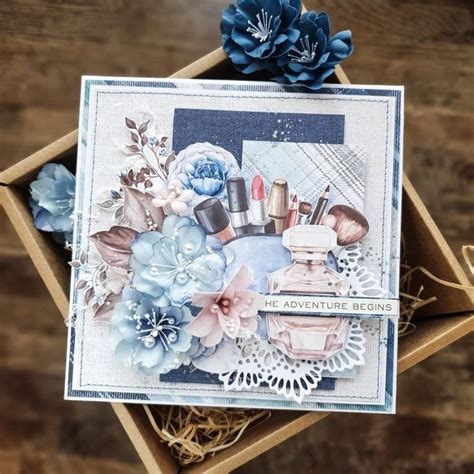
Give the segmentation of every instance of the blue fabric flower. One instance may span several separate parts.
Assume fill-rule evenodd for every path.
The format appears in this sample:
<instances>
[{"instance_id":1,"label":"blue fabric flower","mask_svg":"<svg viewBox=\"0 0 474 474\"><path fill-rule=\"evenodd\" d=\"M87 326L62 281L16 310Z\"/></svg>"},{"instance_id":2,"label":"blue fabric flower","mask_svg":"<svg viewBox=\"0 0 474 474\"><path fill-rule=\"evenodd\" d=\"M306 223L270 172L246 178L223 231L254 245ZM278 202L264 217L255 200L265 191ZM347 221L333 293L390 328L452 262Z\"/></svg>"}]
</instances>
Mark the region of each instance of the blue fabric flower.
<instances>
[{"instance_id":1,"label":"blue fabric flower","mask_svg":"<svg viewBox=\"0 0 474 474\"><path fill-rule=\"evenodd\" d=\"M273 75L272 79L285 84L301 84L313 90L319 89L326 78L333 74L335 66L349 56L353 51L351 31L347 30L330 37L330 17L325 13L308 12L301 16L296 26L300 33L299 39L289 52L289 53L277 59L277 67L273 69Z\"/></svg>"},{"instance_id":2,"label":"blue fabric flower","mask_svg":"<svg viewBox=\"0 0 474 474\"><path fill-rule=\"evenodd\" d=\"M179 153L174 161L170 164L168 183L178 179L182 184L184 189L189 189L193 191L195 195L193 202L194 205L209 197L216 197L225 200L226 196L226 188L225 183L228 178L237 174L239 170L238 164L234 156L229 152L221 147L213 145L209 143L197 143L190 145Z\"/></svg>"},{"instance_id":3,"label":"blue fabric flower","mask_svg":"<svg viewBox=\"0 0 474 474\"><path fill-rule=\"evenodd\" d=\"M166 296L173 305L181 305L191 300L192 295L196 292L211 292L218 291L222 288L226 262L222 249L222 245L218 239L206 235L202 227L189 218L171 215L164 220L161 232L152 231L139 234L131 246L132 254L130 261L131 268L134 272L133 285L137 290L162 301Z\"/></svg>"},{"instance_id":4,"label":"blue fabric flower","mask_svg":"<svg viewBox=\"0 0 474 474\"><path fill-rule=\"evenodd\" d=\"M292 48L299 36L299 31L294 27L301 10L301 0L238 0L236 5L230 5L223 13L221 24L222 45L237 70L247 74L267 68L268 63L285 54Z\"/></svg>"},{"instance_id":5,"label":"blue fabric flower","mask_svg":"<svg viewBox=\"0 0 474 474\"><path fill-rule=\"evenodd\" d=\"M123 364L129 367L136 366L139 370L148 375L167 373L183 364L186 360L190 361L188 351L196 352L197 343L193 342L193 338L184 328L192 319L191 311L186 307L167 306L163 307L156 306L150 298L133 289L126 289L123 293L122 301L115 306L111 322L117 342L114 353Z\"/></svg>"},{"instance_id":6,"label":"blue fabric flower","mask_svg":"<svg viewBox=\"0 0 474 474\"><path fill-rule=\"evenodd\" d=\"M75 177L63 165L59 164L49 163L44 166L38 175L36 180L30 184L30 198L29 202L31 207L34 220L35 227L40 230L48 232L52 232L56 240L72 242L73 220L75 189Z\"/></svg>"}]
</instances>

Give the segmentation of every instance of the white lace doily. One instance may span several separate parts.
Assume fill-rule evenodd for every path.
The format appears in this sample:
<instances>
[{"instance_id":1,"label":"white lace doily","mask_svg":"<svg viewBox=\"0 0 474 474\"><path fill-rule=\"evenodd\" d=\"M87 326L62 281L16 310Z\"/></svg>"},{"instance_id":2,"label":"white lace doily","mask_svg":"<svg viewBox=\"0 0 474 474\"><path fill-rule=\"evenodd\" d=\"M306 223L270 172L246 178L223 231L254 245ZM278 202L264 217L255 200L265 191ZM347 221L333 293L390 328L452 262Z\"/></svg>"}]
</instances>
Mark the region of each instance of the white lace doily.
<instances>
[{"instance_id":1,"label":"white lace doily","mask_svg":"<svg viewBox=\"0 0 474 474\"><path fill-rule=\"evenodd\" d=\"M359 319L353 318L350 322L346 343L342 350L324 361L291 359L264 339L253 338L249 339L241 339L236 342L241 354L237 364L233 370L219 376L226 391L232 390L241 391L259 387L262 383L266 383L270 389L276 393L299 403L316 388L322 377L323 370L327 370L333 373L353 368L364 364L365 341L364 332L361 327Z\"/></svg>"},{"instance_id":2,"label":"white lace doily","mask_svg":"<svg viewBox=\"0 0 474 474\"><path fill-rule=\"evenodd\" d=\"M361 258L361 243L355 244L340 248L334 252L337 259L341 275L348 279L350 283L350 287L349 296L383 297L386 293L374 276L367 268L359 265Z\"/></svg>"},{"instance_id":3,"label":"white lace doily","mask_svg":"<svg viewBox=\"0 0 474 474\"><path fill-rule=\"evenodd\" d=\"M334 373L360 366L364 364L365 343L366 339L364 335L364 330L361 326L361 321L357 318L352 318L349 322L349 333L343 350L323 361L322 365L324 370Z\"/></svg>"}]
</instances>

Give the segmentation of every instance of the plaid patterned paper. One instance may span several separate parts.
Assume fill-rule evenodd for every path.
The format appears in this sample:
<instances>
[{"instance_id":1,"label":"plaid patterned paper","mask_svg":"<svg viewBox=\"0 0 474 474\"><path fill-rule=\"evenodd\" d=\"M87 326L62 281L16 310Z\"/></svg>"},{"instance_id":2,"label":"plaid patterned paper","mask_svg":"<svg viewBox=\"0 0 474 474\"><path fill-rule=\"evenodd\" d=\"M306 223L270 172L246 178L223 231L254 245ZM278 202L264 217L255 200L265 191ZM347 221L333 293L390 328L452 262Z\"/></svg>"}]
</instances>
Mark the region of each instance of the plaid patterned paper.
<instances>
[{"instance_id":1,"label":"plaid patterned paper","mask_svg":"<svg viewBox=\"0 0 474 474\"><path fill-rule=\"evenodd\" d=\"M279 142L244 141L243 150L242 171L247 182L251 182L254 175L260 174L266 183L270 184L275 179L282 176L288 180L290 189L297 190L299 198L315 204L329 183L331 188L329 197L328 208L337 203L346 203L363 212L364 206L365 180L366 161L364 148L360 146Z\"/></svg>"}]
</instances>

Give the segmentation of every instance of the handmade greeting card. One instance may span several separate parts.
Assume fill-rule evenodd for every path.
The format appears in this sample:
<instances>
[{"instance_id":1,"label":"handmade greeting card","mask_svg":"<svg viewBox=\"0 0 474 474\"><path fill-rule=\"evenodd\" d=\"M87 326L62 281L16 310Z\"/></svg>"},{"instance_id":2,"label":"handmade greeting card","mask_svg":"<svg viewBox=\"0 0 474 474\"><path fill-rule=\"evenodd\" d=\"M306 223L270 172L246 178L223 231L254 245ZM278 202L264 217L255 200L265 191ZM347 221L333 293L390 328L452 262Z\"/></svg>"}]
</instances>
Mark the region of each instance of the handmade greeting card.
<instances>
[{"instance_id":1,"label":"handmade greeting card","mask_svg":"<svg viewBox=\"0 0 474 474\"><path fill-rule=\"evenodd\" d=\"M381 412L394 412L396 367L399 270L403 88L327 85L316 93L271 83L87 77L83 79L79 140L66 398L168 404Z\"/></svg>"}]
</instances>

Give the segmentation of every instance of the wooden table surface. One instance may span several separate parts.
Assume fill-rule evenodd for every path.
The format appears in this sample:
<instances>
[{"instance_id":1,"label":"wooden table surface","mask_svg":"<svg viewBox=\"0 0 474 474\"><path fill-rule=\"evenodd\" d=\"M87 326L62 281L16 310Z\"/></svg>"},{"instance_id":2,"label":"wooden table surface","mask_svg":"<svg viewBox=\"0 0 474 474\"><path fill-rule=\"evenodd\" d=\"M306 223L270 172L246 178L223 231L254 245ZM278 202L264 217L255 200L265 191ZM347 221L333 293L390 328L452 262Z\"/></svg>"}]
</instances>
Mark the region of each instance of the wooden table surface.
<instances>
[{"instance_id":1,"label":"wooden table surface","mask_svg":"<svg viewBox=\"0 0 474 474\"><path fill-rule=\"evenodd\" d=\"M81 74L164 77L219 45L219 15L227 0L74 1L0 0L0 170L5 168L76 127ZM406 86L405 142L405 169L458 257L461 245L474 242L474 144L474 3L470 0L324 0L306 2L309 9L325 10L332 14L334 30L352 28L357 51L343 66L353 83L380 84L402 84ZM0 225L0 305L1 309L0 342L0 473L143 473L142 465L110 408L105 404L62 401L66 332L56 308L2 211ZM241 468L239 472L256 473L266 469L283 472L425 473L472 472L474 467L474 355L472 335L407 372L399 380L398 416L338 414L330 417Z\"/></svg>"}]
</instances>

